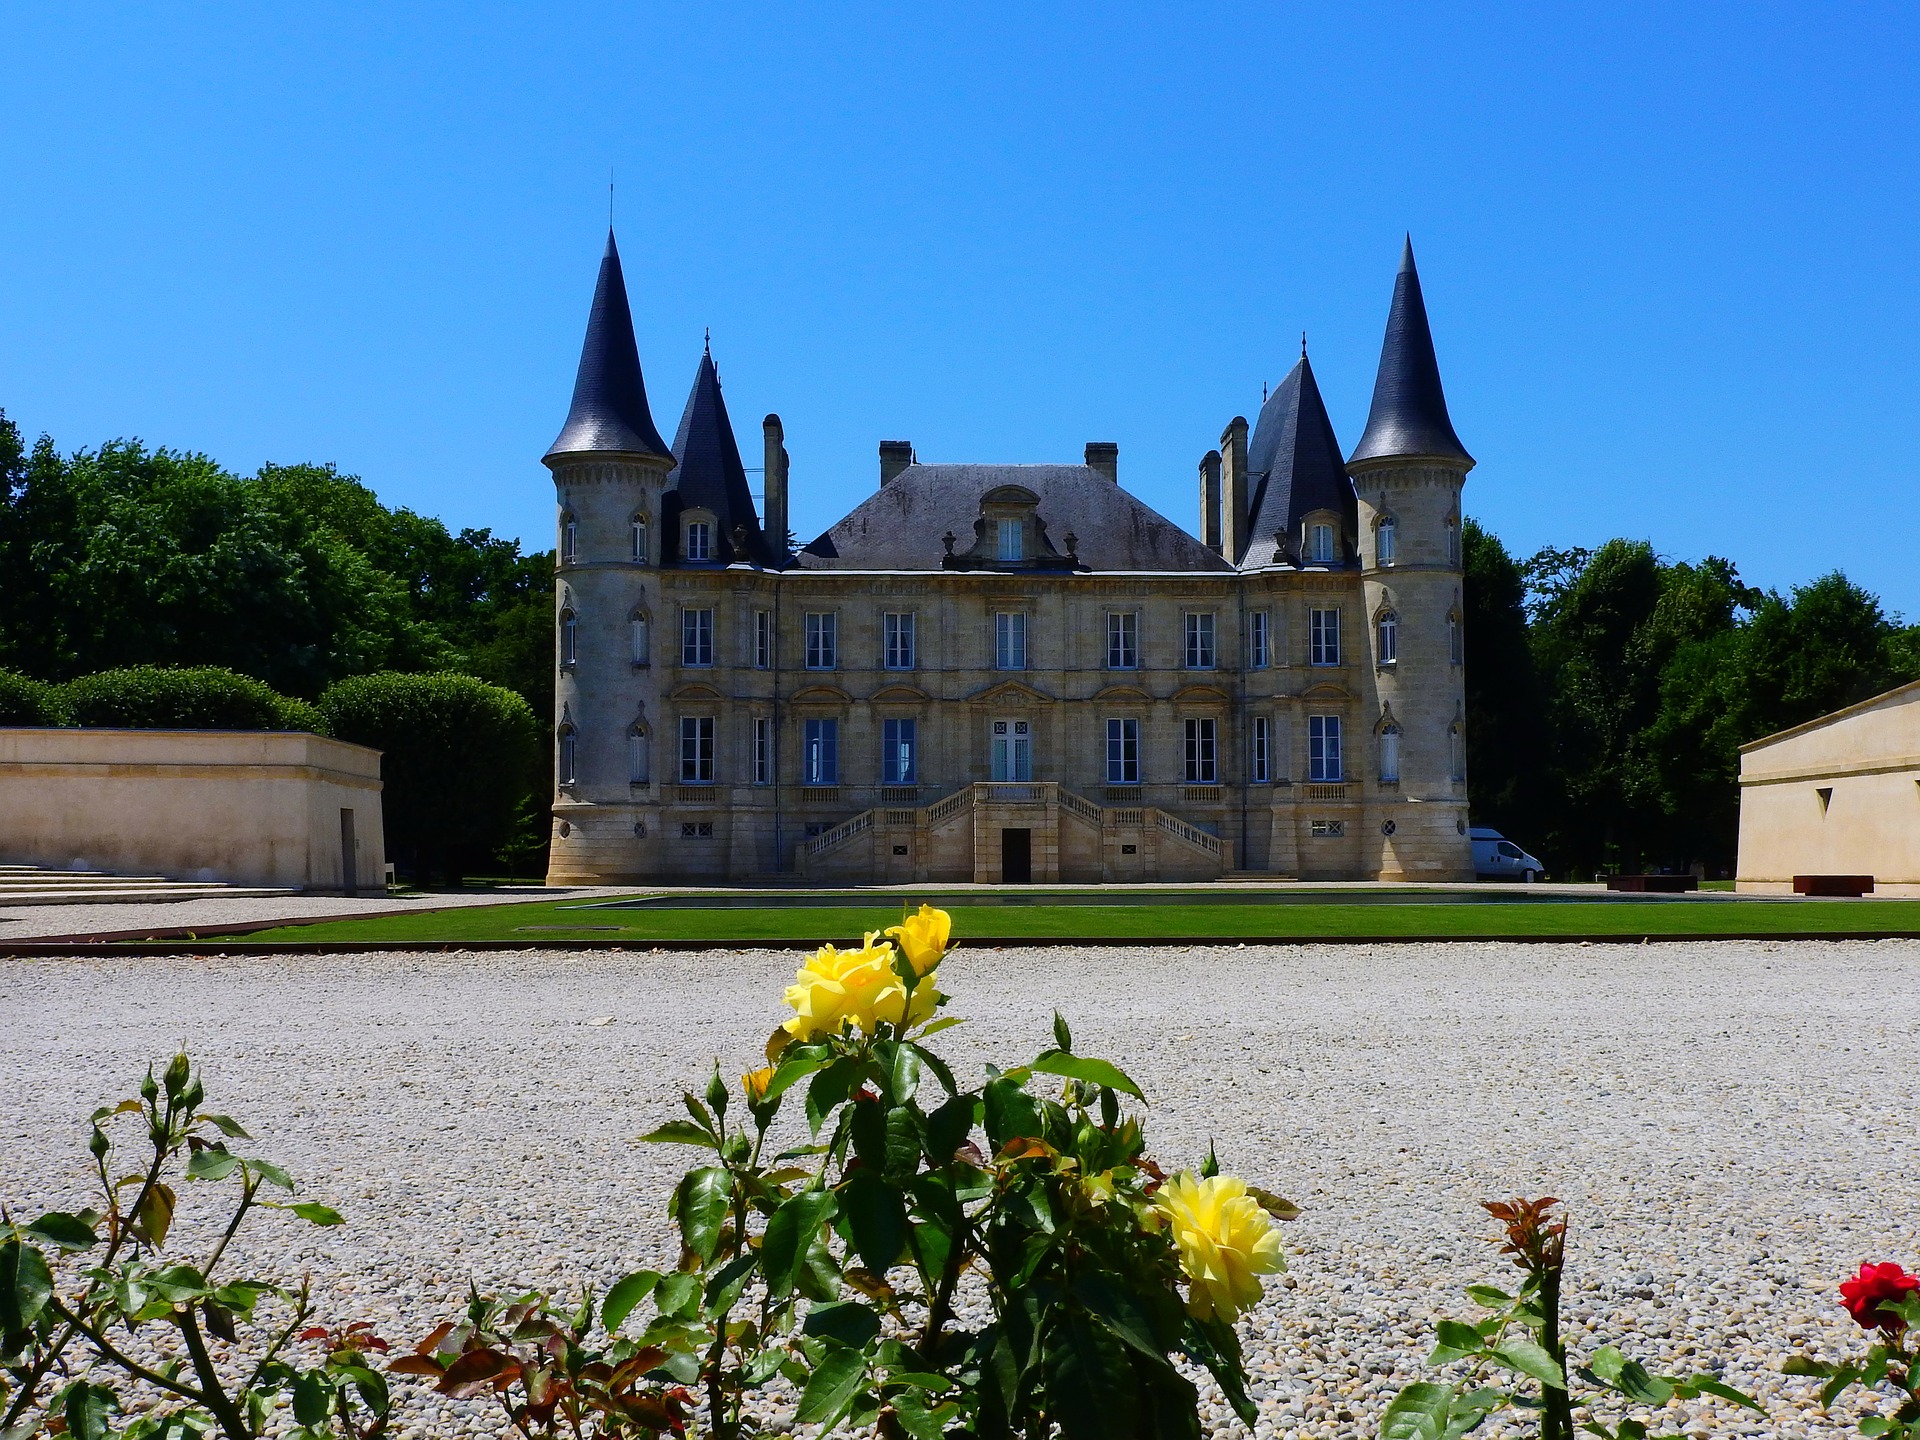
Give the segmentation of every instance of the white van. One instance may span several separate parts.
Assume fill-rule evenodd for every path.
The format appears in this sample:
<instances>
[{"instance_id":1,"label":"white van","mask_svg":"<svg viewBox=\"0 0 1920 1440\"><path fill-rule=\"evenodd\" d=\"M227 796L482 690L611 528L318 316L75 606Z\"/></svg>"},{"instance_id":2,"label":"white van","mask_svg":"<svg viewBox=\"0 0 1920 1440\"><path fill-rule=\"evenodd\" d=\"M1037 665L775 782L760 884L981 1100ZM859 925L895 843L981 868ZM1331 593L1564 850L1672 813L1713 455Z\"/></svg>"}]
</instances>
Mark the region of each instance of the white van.
<instances>
[{"instance_id":1,"label":"white van","mask_svg":"<svg viewBox=\"0 0 1920 1440\"><path fill-rule=\"evenodd\" d=\"M1476 879L1516 879L1529 883L1540 880L1545 874L1544 864L1492 828L1473 828L1470 833Z\"/></svg>"}]
</instances>

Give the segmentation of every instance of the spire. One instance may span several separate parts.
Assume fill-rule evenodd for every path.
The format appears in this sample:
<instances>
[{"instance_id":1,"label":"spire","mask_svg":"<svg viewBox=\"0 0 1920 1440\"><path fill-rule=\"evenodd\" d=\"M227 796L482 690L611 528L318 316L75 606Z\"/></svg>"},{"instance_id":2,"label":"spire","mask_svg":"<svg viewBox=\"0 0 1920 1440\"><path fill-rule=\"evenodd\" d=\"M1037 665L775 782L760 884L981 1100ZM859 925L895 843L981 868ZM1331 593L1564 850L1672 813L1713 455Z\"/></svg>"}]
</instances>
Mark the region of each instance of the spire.
<instances>
[{"instance_id":1,"label":"spire","mask_svg":"<svg viewBox=\"0 0 1920 1440\"><path fill-rule=\"evenodd\" d=\"M1349 463L1388 458L1426 456L1474 463L1453 430L1447 408L1409 235L1405 243L1396 282L1366 428Z\"/></svg>"},{"instance_id":2,"label":"spire","mask_svg":"<svg viewBox=\"0 0 1920 1440\"><path fill-rule=\"evenodd\" d=\"M672 522L666 532L670 541L678 533L677 515L696 509L710 512L716 520L718 555L767 565L772 559L757 516L710 348L705 348L697 367L694 382L671 450L677 467L669 475L666 509ZM745 530L746 555L736 553L735 538L737 530Z\"/></svg>"},{"instance_id":3,"label":"spire","mask_svg":"<svg viewBox=\"0 0 1920 1440\"><path fill-rule=\"evenodd\" d=\"M1249 507L1248 543L1231 559L1236 563L1267 564L1273 557L1273 549L1296 539L1305 516L1316 509L1341 515L1350 532L1357 527L1357 502L1309 360L1304 355L1262 406L1248 450L1248 466L1254 490Z\"/></svg>"},{"instance_id":4,"label":"spire","mask_svg":"<svg viewBox=\"0 0 1920 1440\"><path fill-rule=\"evenodd\" d=\"M550 459L561 454L607 452L667 456L668 448L655 427L649 410L618 250L610 227L589 317L571 404L565 425L544 458Z\"/></svg>"}]
</instances>

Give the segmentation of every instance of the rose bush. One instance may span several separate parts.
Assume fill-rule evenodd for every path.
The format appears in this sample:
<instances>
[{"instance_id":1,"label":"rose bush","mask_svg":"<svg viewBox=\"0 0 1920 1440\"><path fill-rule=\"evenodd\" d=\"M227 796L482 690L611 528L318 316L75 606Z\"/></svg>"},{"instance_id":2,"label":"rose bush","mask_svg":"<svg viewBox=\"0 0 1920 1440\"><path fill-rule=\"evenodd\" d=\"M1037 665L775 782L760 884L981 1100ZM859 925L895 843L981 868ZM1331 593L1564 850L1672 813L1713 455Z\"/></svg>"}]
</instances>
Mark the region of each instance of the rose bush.
<instances>
[{"instance_id":1,"label":"rose bush","mask_svg":"<svg viewBox=\"0 0 1920 1440\"><path fill-rule=\"evenodd\" d=\"M1920 1355L1912 1346L1910 1337L1920 1332L1920 1279L1893 1262L1863 1262L1855 1276L1839 1285L1840 1304L1863 1330L1880 1335L1862 1359L1833 1363L1802 1356L1787 1361L1784 1373L1822 1378L1821 1403L1830 1408L1842 1394L1857 1385L1870 1394L1881 1392L1897 1397L1891 1414L1875 1413L1862 1417L1858 1429L1863 1436L1891 1437L1895 1440L1920 1440Z\"/></svg>"}]
</instances>

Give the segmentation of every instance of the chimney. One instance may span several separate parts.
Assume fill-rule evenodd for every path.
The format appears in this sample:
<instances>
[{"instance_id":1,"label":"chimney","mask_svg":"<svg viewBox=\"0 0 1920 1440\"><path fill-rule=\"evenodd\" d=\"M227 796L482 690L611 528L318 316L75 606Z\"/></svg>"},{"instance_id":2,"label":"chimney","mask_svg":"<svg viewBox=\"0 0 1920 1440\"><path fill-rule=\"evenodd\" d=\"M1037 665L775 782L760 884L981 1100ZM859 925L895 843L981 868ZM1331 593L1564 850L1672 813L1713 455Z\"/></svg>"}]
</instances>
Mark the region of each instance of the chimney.
<instances>
[{"instance_id":1,"label":"chimney","mask_svg":"<svg viewBox=\"0 0 1920 1440\"><path fill-rule=\"evenodd\" d=\"M911 442L900 440L886 440L879 443L880 482L883 487L909 466L916 463Z\"/></svg>"},{"instance_id":2,"label":"chimney","mask_svg":"<svg viewBox=\"0 0 1920 1440\"><path fill-rule=\"evenodd\" d=\"M1221 453L1212 449L1199 461L1201 533L1202 544L1217 554L1222 550L1221 519Z\"/></svg>"},{"instance_id":3,"label":"chimney","mask_svg":"<svg viewBox=\"0 0 1920 1440\"><path fill-rule=\"evenodd\" d=\"M1247 529L1250 519L1247 513L1248 499L1248 423L1244 417L1237 416L1228 423L1221 437L1222 474L1221 495L1221 554L1236 564L1248 541Z\"/></svg>"},{"instance_id":4,"label":"chimney","mask_svg":"<svg viewBox=\"0 0 1920 1440\"><path fill-rule=\"evenodd\" d=\"M1084 454L1086 466L1107 479L1117 484L1117 467L1118 447L1116 442L1091 441L1086 444Z\"/></svg>"},{"instance_id":5,"label":"chimney","mask_svg":"<svg viewBox=\"0 0 1920 1440\"><path fill-rule=\"evenodd\" d=\"M778 558L788 555L788 475L789 457L785 448L782 422L777 414L768 414L763 421L764 456L763 485L764 529L774 555Z\"/></svg>"}]
</instances>

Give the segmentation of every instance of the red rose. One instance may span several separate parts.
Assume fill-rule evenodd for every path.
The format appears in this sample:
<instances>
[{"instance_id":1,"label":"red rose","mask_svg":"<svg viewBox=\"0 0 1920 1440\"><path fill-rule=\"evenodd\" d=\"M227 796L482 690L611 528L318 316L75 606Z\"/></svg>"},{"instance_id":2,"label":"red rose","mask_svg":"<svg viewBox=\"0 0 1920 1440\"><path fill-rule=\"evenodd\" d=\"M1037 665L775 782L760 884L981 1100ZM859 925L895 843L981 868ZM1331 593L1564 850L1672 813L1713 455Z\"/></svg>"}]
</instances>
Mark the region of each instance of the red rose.
<instances>
[{"instance_id":1,"label":"red rose","mask_svg":"<svg viewBox=\"0 0 1920 1440\"><path fill-rule=\"evenodd\" d=\"M1870 1263L1863 1263L1856 1277L1841 1284L1842 1304L1861 1327L1868 1329L1879 1328L1891 1334L1898 1334L1906 1328L1906 1322L1896 1315L1881 1308L1883 1302L1897 1302L1907 1294L1920 1288L1920 1279L1893 1263Z\"/></svg>"}]
</instances>

